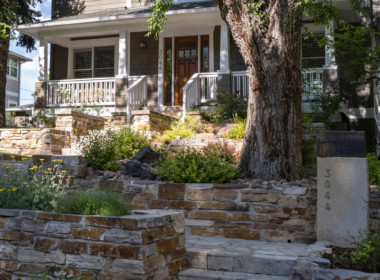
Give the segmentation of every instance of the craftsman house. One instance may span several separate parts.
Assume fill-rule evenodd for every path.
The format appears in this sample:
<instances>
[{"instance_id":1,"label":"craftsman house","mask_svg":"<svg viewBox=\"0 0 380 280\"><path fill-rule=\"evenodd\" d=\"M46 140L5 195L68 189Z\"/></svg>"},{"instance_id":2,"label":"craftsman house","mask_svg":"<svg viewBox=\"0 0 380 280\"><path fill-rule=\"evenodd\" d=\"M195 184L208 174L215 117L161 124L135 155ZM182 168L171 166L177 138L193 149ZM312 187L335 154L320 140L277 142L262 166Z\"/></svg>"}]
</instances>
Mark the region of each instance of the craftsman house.
<instances>
[{"instance_id":1,"label":"craftsman house","mask_svg":"<svg viewBox=\"0 0 380 280\"><path fill-rule=\"evenodd\" d=\"M6 75L7 80L6 85L6 95L5 104L6 108L18 106L20 105L20 95L21 73L21 64L26 62L31 61L31 59L11 51L9 51L7 62Z\"/></svg>"},{"instance_id":2,"label":"craftsman house","mask_svg":"<svg viewBox=\"0 0 380 280\"><path fill-rule=\"evenodd\" d=\"M132 110L140 109L144 105L156 110L164 110L168 108L176 108L183 112L191 108L196 104L214 97L217 87L234 91L238 90L245 96L248 92L248 78L246 67L226 25L221 18L218 8L213 0L173 0L174 4L168 13L168 22L158 40L145 36L147 29L147 19L151 16L153 0L145 0L140 3L128 0L52 0L52 20L29 25L18 26L17 31L36 37L40 40L39 50L40 56L39 80L36 84L36 108L47 107L59 108L83 104L105 106L109 114L130 116ZM322 85L340 94L342 98L342 111L340 121L345 122L348 129L359 129L367 131L367 137L374 145L375 133L379 129L374 119L379 112L379 95L375 96L374 86L358 87L351 84L340 69L330 51L311 42L303 46L302 60L310 69L303 73L303 77L311 82L312 86ZM361 18L353 11L349 0L336 0L337 5L344 19L350 22L360 22ZM310 29L320 36L329 36L330 29L309 25ZM48 43L51 47L51 60L48 66L47 53ZM373 4L372 10L376 17L380 9ZM50 66L50 78L46 78Z\"/></svg>"}]
</instances>

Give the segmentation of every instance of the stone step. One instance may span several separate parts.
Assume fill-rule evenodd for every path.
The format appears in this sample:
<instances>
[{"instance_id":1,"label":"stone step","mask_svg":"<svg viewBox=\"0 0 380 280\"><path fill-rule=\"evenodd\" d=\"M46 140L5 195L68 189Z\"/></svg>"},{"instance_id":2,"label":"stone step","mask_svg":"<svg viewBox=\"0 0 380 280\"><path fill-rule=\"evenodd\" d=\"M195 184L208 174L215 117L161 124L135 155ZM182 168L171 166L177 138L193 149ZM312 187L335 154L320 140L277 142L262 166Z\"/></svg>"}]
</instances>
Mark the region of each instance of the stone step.
<instances>
[{"instance_id":1,"label":"stone step","mask_svg":"<svg viewBox=\"0 0 380 280\"><path fill-rule=\"evenodd\" d=\"M279 276L289 276L293 267L301 260L306 260L318 264L318 266L329 267L329 262L321 257L321 252L325 248L325 244L309 245L303 244L275 242L253 241L234 239L230 240L216 237L187 236L186 247L187 253L191 268L212 271L222 271Z\"/></svg>"},{"instance_id":2,"label":"stone step","mask_svg":"<svg viewBox=\"0 0 380 280\"><path fill-rule=\"evenodd\" d=\"M255 274L236 272L218 271L214 271L198 269L191 268L186 270L179 273L179 280L206 280L210 279L221 280L286 280L290 278L286 276L281 276L265 275Z\"/></svg>"}]
</instances>

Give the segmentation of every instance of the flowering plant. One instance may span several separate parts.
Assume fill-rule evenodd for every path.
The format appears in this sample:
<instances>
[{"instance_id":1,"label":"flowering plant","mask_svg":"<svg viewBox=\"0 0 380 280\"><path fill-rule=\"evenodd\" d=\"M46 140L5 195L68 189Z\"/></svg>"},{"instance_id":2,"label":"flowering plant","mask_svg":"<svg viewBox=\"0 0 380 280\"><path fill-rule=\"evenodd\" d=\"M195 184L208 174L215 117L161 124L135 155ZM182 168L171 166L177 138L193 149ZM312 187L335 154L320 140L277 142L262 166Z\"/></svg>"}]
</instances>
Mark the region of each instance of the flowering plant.
<instances>
[{"instance_id":1,"label":"flowering plant","mask_svg":"<svg viewBox=\"0 0 380 280\"><path fill-rule=\"evenodd\" d=\"M43 164L43 159L41 159L41 166L34 165L27 170L22 170L21 165L16 163L0 166L0 208L17 209L27 209L49 211L55 210L58 200L65 194L66 190L70 183L71 177L66 175L67 170L61 170L61 160L54 160L52 168ZM23 158L23 160L28 160L27 158Z\"/></svg>"}]
</instances>

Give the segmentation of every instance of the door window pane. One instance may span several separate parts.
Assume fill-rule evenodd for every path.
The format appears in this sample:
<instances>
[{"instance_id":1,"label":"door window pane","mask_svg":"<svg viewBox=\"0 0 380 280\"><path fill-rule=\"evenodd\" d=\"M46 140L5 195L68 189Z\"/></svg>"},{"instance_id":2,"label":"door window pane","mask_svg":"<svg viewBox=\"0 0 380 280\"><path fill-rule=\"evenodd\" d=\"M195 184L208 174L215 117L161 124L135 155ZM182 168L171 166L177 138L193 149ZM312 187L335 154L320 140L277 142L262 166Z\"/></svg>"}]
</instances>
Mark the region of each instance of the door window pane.
<instances>
[{"instance_id":1,"label":"door window pane","mask_svg":"<svg viewBox=\"0 0 380 280\"><path fill-rule=\"evenodd\" d=\"M202 65L201 66L201 71L204 72L209 72L209 40L208 36L201 36L201 56L202 54L201 61Z\"/></svg>"}]
</instances>

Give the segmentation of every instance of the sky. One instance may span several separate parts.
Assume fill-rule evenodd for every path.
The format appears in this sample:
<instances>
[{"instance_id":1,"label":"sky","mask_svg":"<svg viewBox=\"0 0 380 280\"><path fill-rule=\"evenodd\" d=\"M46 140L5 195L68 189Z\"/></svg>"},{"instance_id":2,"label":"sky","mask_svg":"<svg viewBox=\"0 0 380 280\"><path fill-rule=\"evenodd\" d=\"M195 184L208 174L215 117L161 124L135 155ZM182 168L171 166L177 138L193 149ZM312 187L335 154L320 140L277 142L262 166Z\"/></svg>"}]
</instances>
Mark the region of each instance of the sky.
<instances>
[{"instance_id":1,"label":"sky","mask_svg":"<svg viewBox=\"0 0 380 280\"><path fill-rule=\"evenodd\" d=\"M29 104L33 103L33 98L32 94L34 93L35 83L37 81L38 73L38 49L31 52L27 52L25 48L16 46L17 40L11 40L10 45L10 50L17 53L33 59L33 61L29 62L23 63L21 67L21 78L20 101L20 105ZM51 19L51 0L43 0L42 4L38 4L36 7L37 10L41 11L42 15L40 19L42 21ZM38 48L38 40L35 47Z\"/></svg>"}]
</instances>

